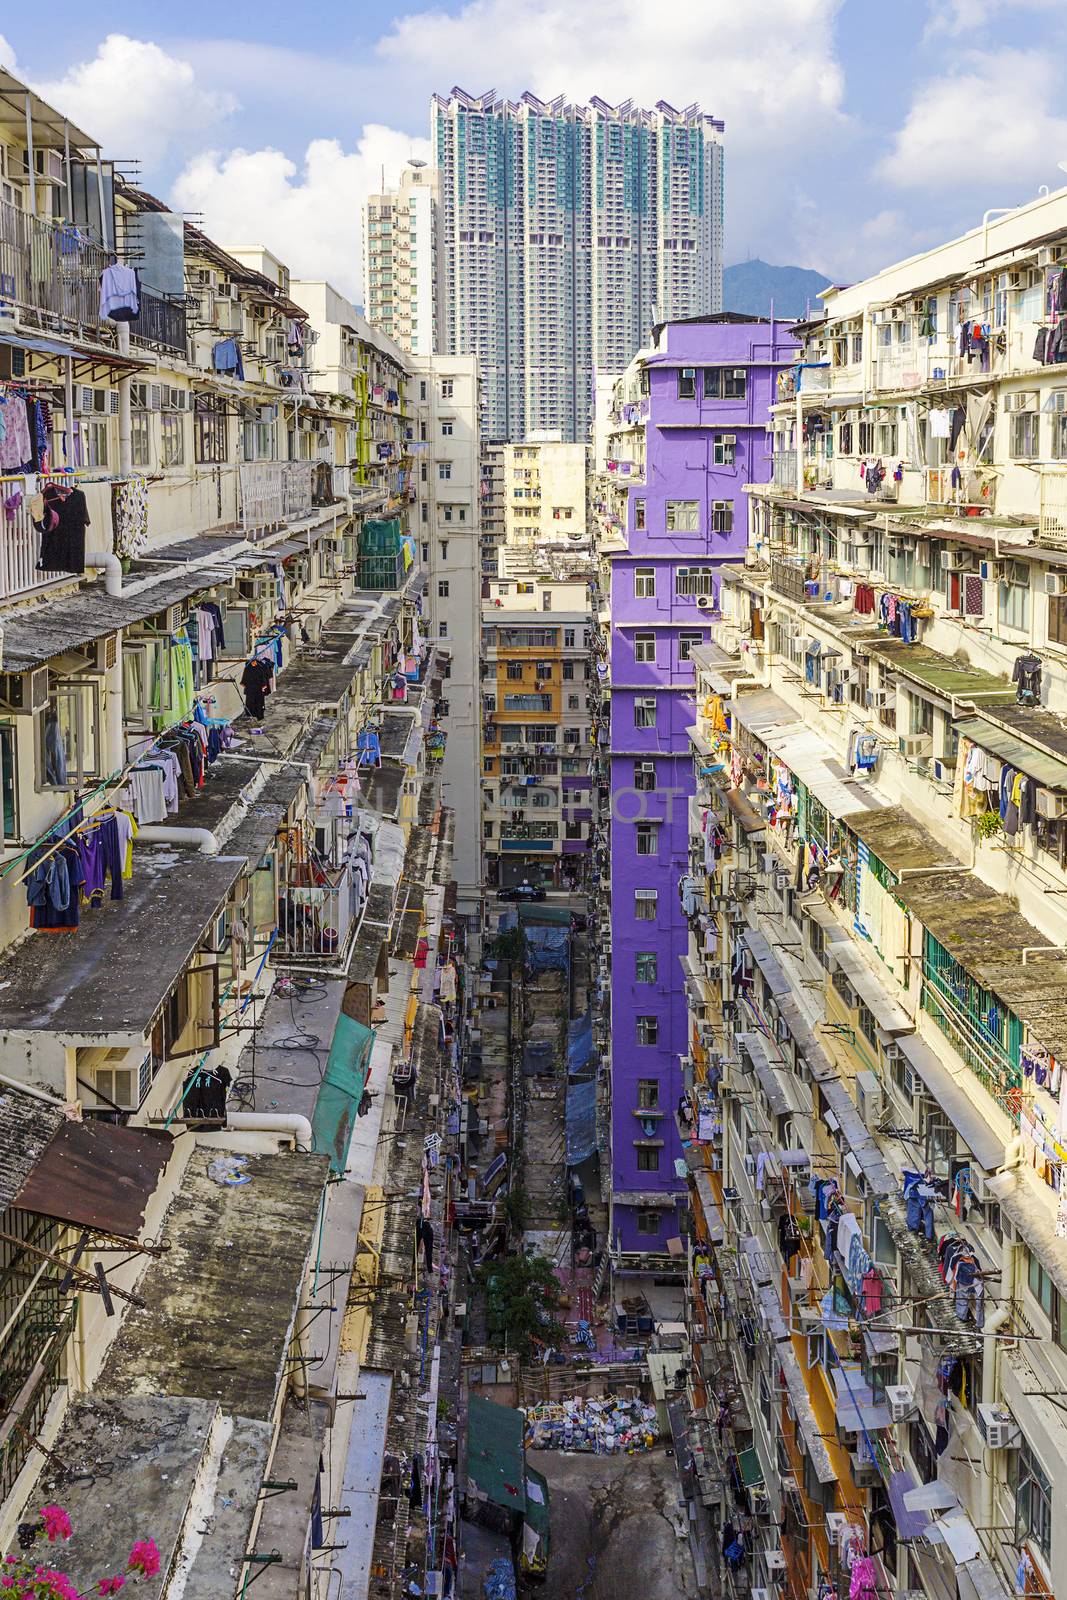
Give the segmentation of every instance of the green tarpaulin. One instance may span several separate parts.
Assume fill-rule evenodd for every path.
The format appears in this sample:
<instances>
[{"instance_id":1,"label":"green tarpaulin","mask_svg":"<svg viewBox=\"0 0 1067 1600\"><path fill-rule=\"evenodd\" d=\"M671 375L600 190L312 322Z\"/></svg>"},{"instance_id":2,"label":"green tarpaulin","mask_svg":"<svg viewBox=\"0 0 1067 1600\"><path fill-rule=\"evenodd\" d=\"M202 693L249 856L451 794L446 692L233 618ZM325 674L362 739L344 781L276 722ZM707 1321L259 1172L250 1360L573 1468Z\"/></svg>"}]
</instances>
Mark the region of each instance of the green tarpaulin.
<instances>
[{"instance_id":1,"label":"green tarpaulin","mask_svg":"<svg viewBox=\"0 0 1067 1600\"><path fill-rule=\"evenodd\" d=\"M315 1152L328 1154L332 1171L339 1174L344 1172L357 1109L365 1086L374 1036L372 1030L342 1013L338 1019L325 1072L316 1102L312 1120Z\"/></svg>"},{"instance_id":2,"label":"green tarpaulin","mask_svg":"<svg viewBox=\"0 0 1067 1600\"><path fill-rule=\"evenodd\" d=\"M526 1515L527 1507L523 1414L517 1410L498 1405L472 1393L469 1399L467 1461L468 1482L489 1502L519 1516Z\"/></svg>"}]
</instances>

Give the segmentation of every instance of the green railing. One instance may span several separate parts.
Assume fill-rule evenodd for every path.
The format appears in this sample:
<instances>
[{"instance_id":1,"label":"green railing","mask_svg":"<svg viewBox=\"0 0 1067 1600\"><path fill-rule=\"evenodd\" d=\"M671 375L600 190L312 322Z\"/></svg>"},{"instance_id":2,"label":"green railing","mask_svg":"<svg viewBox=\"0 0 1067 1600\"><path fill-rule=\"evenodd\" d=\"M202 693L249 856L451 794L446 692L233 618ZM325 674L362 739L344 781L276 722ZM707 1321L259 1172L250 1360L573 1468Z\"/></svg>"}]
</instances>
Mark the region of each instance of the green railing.
<instances>
[{"instance_id":1,"label":"green railing","mask_svg":"<svg viewBox=\"0 0 1067 1600\"><path fill-rule=\"evenodd\" d=\"M1021 1078L1020 1055L1022 1024L990 991L984 989L928 932L924 932L923 987L922 1006L953 1044L954 1048L999 1106L1013 1118L1018 1115Z\"/></svg>"}]
</instances>

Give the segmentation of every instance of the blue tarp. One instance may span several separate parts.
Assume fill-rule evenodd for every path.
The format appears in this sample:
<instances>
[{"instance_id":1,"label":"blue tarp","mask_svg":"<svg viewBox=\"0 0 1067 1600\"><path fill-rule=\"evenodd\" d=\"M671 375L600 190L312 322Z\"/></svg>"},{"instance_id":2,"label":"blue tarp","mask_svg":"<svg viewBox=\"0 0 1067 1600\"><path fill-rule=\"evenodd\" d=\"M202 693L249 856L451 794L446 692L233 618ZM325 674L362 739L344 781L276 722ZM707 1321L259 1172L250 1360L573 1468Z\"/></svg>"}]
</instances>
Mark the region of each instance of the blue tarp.
<instances>
[{"instance_id":1,"label":"blue tarp","mask_svg":"<svg viewBox=\"0 0 1067 1600\"><path fill-rule=\"evenodd\" d=\"M568 1037L568 1072L573 1075L580 1073L588 1067L592 1058L593 1047L592 1038L592 1013L590 1007L584 1014L570 1023Z\"/></svg>"},{"instance_id":2,"label":"blue tarp","mask_svg":"<svg viewBox=\"0 0 1067 1600\"><path fill-rule=\"evenodd\" d=\"M596 1148L596 1079L590 1079L582 1082L572 1082L568 1085L566 1105L566 1154L567 1164L573 1166L578 1165L592 1155Z\"/></svg>"},{"instance_id":3,"label":"blue tarp","mask_svg":"<svg viewBox=\"0 0 1067 1600\"><path fill-rule=\"evenodd\" d=\"M526 964L531 974L553 969L565 972L569 971L570 953L570 936L569 929L556 926L531 925L524 928L527 944Z\"/></svg>"}]
</instances>

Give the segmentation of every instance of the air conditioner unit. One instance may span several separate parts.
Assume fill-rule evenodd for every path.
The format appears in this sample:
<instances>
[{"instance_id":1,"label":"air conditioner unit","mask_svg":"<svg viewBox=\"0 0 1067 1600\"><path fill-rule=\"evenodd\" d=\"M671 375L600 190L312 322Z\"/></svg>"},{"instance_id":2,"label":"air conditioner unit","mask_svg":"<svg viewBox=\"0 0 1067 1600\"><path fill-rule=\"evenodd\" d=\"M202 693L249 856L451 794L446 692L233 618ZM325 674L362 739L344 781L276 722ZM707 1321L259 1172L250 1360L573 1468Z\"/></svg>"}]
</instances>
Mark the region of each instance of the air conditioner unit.
<instances>
[{"instance_id":1,"label":"air conditioner unit","mask_svg":"<svg viewBox=\"0 0 1067 1600\"><path fill-rule=\"evenodd\" d=\"M911 1386L907 1384L886 1385L886 1399L888 1403L891 1417L894 1422L904 1421L916 1408L915 1396Z\"/></svg>"},{"instance_id":2,"label":"air conditioner unit","mask_svg":"<svg viewBox=\"0 0 1067 1600\"><path fill-rule=\"evenodd\" d=\"M977 1407L977 1416L979 1431L987 1448L993 1451L1018 1448L1021 1437L1021 1432L1011 1413L1003 1407L980 1403Z\"/></svg>"},{"instance_id":3,"label":"air conditioner unit","mask_svg":"<svg viewBox=\"0 0 1067 1600\"><path fill-rule=\"evenodd\" d=\"M942 567L950 571L965 571L970 568L972 560L970 553L964 550L942 549L941 558Z\"/></svg>"},{"instance_id":4,"label":"air conditioner unit","mask_svg":"<svg viewBox=\"0 0 1067 1600\"><path fill-rule=\"evenodd\" d=\"M1038 409L1038 395L1036 391L1017 391L1004 396L1003 405L1005 413L1010 414Z\"/></svg>"},{"instance_id":5,"label":"air conditioner unit","mask_svg":"<svg viewBox=\"0 0 1067 1600\"><path fill-rule=\"evenodd\" d=\"M868 1127L875 1127L881 1118L884 1106L884 1095L881 1083L871 1071L863 1070L858 1073L855 1079L857 1103L857 1108L861 1117Z\"/></svg>"},{"instance_id":6,"label":"air conditioner unit","mask_svg":"<svg viewBox=\"0 0 1067 1600\"><path fill-rule=\"evenodd\" d=\"M925 734L900 737L899 742L900 753L910 760L920 760L929 759L932 755L933 744L932 735Z\"/></svg>"},{"instance_id":7,"label":"air conditioner unit","mask_svg":"<svg viewBox=\"0 0 1067 1600\"><path fill-rule=\"evenodd\" d=\"M10 673L0 674L0 702L5 710L18 714L31 714L44 708L49 698L49 673L47 667L41 667L22 674Z\"/></svg>"},{"instance_id":8,"label":"air conditioner unit","mask_svg":"<svg viewBox=\"0 0 1067 1600\"><path fill-rule=\"evenodd\" d=\"M105 672L116 665L118 657L118 635L113 633L95 641L94 654L94 670L98 672Z\"/></svg>"},{"instance_id":9,"label":"air conditioner unit","mask_svg":"<svg viewBox=\"0 0 1067 1600\"><path fill-rule=\"evenodd\" d=\"M769 1574L785 1573L786 1568L785 1557L779 1548L765 1552L765 1563Z\"/></svg>"},{"instance_id":10,"label":"air conditioner unit","mask_svg":"<svg viewBox=\"0 0 1067 1600\"><path fill-rule=\"evenodd\" d=\"M891 698L890 692L882 689L867 689L866 694L866 706L873 708L883 708L887 706Z\"/></svg>"},{"instance_id":11,"label":"air conditioner unit","mask_svg":"<svg viewBox=\"0 0 1067 1600\"><path fill-rule=\"evenodd\" d=\"M703 610L714 609L714 600L712 596L702 595L697 597L697 608Z\"/></svg>"},{"instance_id":12,"label":"air conditioner unit","mask_svg":"<svg viewBox=\"0 0 1067 1600\"><path fill-rule=\"evenodd\" d=\"M1055 572L1049 571L1044 574L1044 589L1047 596L1058 597L1067 594L1067 572Z\"/></svg>"}]
</instances>

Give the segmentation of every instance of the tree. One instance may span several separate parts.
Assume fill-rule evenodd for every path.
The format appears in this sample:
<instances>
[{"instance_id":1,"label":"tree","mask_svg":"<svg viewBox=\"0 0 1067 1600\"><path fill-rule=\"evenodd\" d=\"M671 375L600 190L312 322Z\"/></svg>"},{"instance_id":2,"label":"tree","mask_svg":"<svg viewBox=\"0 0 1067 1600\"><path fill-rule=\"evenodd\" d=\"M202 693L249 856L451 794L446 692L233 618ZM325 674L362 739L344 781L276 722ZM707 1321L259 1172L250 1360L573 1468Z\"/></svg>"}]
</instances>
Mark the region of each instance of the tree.
<instances>
[{"instance_id":1,"label":"tree","mask_svg":"<svg viewBox=\"0 0 1067 1600\"><path fill-rule=\"evenodd\" d=\"M535 1342L557 1347L563 1340L563 1328L559 1317L561 1288L551 1262L544 1256L513 1255L484 1267L481 1273L488 1299L488 1321L491 1335L509 1350L514 1350L523 1360L531 1357Z\"/></svg>"},{"instance_id":2,"label":"tree","mask_svg":"<svg viewBox=\"0 0 1067 1600\"><path fill-rule=\"evenodd\" d=\"M496 959L505 961L513 965L521 965L525 959L527 942L525 932L516 925L497 935L489 946L489 954Z\"/></svg>"}]
</instances>

